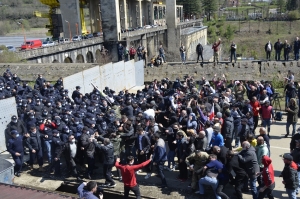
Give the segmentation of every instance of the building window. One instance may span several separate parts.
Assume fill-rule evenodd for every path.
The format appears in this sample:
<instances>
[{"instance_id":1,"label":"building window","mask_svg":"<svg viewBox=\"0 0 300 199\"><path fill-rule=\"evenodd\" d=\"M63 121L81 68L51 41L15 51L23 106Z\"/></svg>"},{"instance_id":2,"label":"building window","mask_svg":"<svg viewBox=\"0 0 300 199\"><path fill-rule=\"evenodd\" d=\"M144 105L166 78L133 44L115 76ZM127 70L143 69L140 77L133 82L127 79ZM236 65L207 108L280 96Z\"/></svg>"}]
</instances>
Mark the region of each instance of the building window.
<instances>
[{"instance_id":1,"label":"building window","mask_svg":"<svg viewBox=\"0 0 300 199\"><path fill-rule=\"evenodd\" d=\"M154 6L154 19L158 19L158 10L157 6Z\"/></svg>"},{"instance_id":2,"label":"building window","mask_svg":"<svg viewBox=\"0 0 300 199\"><path fill-rule=\"evenodd\" d=\"M159 6L159 19L160 19L164 18L162 16L162 8L163 7Z\"/></svg>"},{"instance_id":3,"label":"building window","mask_svg":"<svg viewBox=\"0 0 300 199\"><path fill-rule=\"evenodd\" d=\"M165 18L166 12L166 7L163 7L163 18Z\"/></svg>"}]
</instances>

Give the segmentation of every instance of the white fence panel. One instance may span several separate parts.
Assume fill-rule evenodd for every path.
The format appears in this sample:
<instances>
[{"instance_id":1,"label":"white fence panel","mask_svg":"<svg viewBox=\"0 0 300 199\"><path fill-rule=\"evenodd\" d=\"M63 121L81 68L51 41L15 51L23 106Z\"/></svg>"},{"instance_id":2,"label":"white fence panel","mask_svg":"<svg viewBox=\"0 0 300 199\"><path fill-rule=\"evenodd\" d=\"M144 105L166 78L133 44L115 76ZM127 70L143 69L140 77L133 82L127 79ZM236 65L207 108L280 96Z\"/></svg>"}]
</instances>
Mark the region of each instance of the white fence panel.
<instances>
[{"instance_id":1,"label":"white fence panel","mask_svg":"<svg viewBox=\"0 0 300 199\"><path fill-rule=\"evenodd\" d=\"M141 60L137 62L135 62L135 86L143 86L144 84L144 62L145 61Z\"/></svg>"},{"instance_id":2,"label":"white fence panel","mask_svg":"<svg viewBox=\"0 0 300 199\"><path fill-rule=\"evenodd\" d=\"M85 93L89 93L92 92L94 87L90 84L92 83L97 86L99 87L100 85L100 71L99 66L97 66L83 71L83 77L84 87Z\"/></svg>"},{"instance_id":3,"label":"white fence panel","mask_svg":"<svg viewBox=\"0 0 300 199\"><path fill-rule=\"evenodd\" d=\"M10 123L11 119L12 116L15 115L17 116L17 111L15 99L14 97L13 97L1 100L0 101L0 108L1 112L0 123L0 153L7 150L6 146L5 131L7 127L8 123Z\"/></svg>"},{"instance_id":4,"label":"white fence panel","mask_svg":"<svg viewBox=\"0 0 300 199\"><path fill-rule=\"evenodd\" d=\"M125 75L126 89L129 89L135 86L135 80L136 82L135 77L136 79L135 74L135 69L134 60L130 60L130 61L125 62Z\"/></svg>"},{"instance_id":5,"label":"white fence panel","mask_svg":"<svg viewBox=\"0 0 300 199\"><path fill-rule=\"evenodd\" d=\"M71 97L73 92L76 88L76 86L80 86L81 88L80 92L83 94L85 94L85 88L83 78L82 72L81 72L74 74L70 76L63 78L63 84L65 89L68 89L69 93L68 94L71 99Z\"/></svg>"},{"instance_id":6,"label":"white fence panel","mask_svg":"<svg viewBox=\"0 0 300 199\"><path fill-rule=\"evenodd\" d=\"M112 63L108 63L108 64L101 66L100 67L100 85L97 85L101 91L107 86L111 88L111 89L115 89L114 82L113 67Z\"/></svg>"},{"instance_id":7,"label":"white fence panel","mask_svg":"<svg viewBox=\"0 0 300 199\"><path fill-rule=\"evenodd\" d=\"M124 63L125 62L121 61L117 63L115 63L114 62L113 67L114 83L114 89L117 93L118 92L122 90L126 89L125 74L124 67Z\"/></svg>"}]
</instances>

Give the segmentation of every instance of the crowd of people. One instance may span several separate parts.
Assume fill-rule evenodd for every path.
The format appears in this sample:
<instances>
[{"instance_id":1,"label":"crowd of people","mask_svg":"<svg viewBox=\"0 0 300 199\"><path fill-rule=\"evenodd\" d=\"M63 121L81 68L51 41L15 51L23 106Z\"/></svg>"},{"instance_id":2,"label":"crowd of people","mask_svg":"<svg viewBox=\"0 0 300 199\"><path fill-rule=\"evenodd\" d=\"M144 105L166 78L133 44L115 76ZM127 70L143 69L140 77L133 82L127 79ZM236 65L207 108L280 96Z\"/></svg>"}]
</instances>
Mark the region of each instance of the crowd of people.
<instances>
[{"instance_id":1,"label":"crowd of people","mask_svg":"<svg viewBox=\"0 0 300 199\"><path fill-rule=\"evenodd\" d=\"M81 89L78 85L69 98L69 91L65 89L61 78L53 85L40 74L36 80L33 89L8 69L0 79L0 98L15 97L17 106L17 115L12 116L6 130L7 149L11 154L15 162L15 176L21 176L24 153L29 152L30 159L28 163L30 171L37 169L35 165L37 159L39 172L54 173L54 176L61 177L61 163L67 167L69 172L80 181L84 178L89 180L94 178L95 160L99 160L102 164L105 181L103 186L112 188L116 186L115 180L123 181L124 185L124 194L127 199L130 190L134 192L137 198L140 198L140 192L135 175L144 170L147 174L144 179L150 179L155 168L161 180L160 188L168 188L168 180L165 176L165 171L171 172L178 171L178 180L183 181L190 180L190 188L202 198L206 198L205 192L207 186L211 186L216 198L229 198L224 191L226 184L230 183L234 185L237 199L243 199L243 192L251 190L253 199L268 197L273 199L272 192L275 187L270 145L272 121L278 117L274 112L272 104L276 94L271 82L263 81L227 81L225 75L208 80L204 76L199 82L190 76L172 81L167 78L147 84L135 94L124 91L116 92L107 87L102 92L96 88L90 93L81 93ZM300 129L295 130L299 112L293 75L290 71L286 81L287 136L289 136L289 127L292 123L293 129L290 147L292 153L283 155L285 166L281 174L289 199L296 199L299 190L300 160ZM84 183L79 190L80 195L87 198L97 192L97 185L92 182L86 185L87 190L83 191ZM112 169L115 165L117 175L112 178ZM263 126L257 129L260 117ZM50 166L43 166L46 161Z\"/></svg>"}]
</instances>

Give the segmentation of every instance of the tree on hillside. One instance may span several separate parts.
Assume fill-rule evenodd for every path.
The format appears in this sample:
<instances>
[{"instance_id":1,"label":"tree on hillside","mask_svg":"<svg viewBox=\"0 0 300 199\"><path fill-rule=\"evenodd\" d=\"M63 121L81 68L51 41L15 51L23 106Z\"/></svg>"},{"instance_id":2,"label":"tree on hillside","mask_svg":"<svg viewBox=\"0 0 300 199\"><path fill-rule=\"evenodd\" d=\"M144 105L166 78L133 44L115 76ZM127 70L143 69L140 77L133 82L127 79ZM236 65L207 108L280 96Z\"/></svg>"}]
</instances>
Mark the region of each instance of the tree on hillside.
<instances>
[{"instance_id":1,"label":"tree on hillside","mask_svg":"<svg viewBox=\"0 0 300 199\"><path fill-rule=\"evenodd\" d=\"M279 10L282 12L285 10L286 5L286 1L284 0L277 0L277 5Z\"/></svg>"},{"instance_id":2,"label":"tree on hillside","mask_svg":"<svg viewBox=\"0 0 300 199\"><path fill-rule=\"evenodd\" d=\"M201 11L201 1L199 0L177 0L177 5L183 5L183 11L185 16L183 17L188 18L190 18L192 14L193 15L200 15Z\"/></svg>"},{"instance_id":3,"label":"tree on hillside","mask_svg":"<svg viewBox=\"0 0 300 199\"><path fill-rule=\"evenodd\" d=\"M217 1L215 0L202 0L202 5L204 9L204 11L207 16L207 21L210 21L211 19L211 14L212 16L214 12L217 11Z\"/></svg>"},{"instance_id":4,"label":"tree on hillside","mask_svg":"<svg viewBox=\"0 0 300 199\"><path fill-rule=\"evenodd\" d=\"M287 10L292 11L290 10L295 10L299 9L299 0L287 0L286 5Z\"/></svg>"}]
</instances>

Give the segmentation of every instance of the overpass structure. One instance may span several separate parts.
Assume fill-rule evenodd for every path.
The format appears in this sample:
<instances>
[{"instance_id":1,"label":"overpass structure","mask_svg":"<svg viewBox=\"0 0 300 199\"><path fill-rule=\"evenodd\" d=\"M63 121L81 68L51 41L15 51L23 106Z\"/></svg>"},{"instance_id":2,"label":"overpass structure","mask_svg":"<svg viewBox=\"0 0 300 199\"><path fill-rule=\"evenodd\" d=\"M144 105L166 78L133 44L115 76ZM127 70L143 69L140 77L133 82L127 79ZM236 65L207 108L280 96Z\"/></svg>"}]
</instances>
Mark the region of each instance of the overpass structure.
<instances>
[{"instance_id":1,"label":"overpass structure","mask_svg":"<svg viewBox=\"0 0 300 199\"><path fill-rule=\"evenodd\" d=\"M207 44L207 27L202 25L202 19L197 19L183 20L183 7L176 4L176 0L162 0L159 2L155 0L97 0L84 1L89 4L92 29L94 31L103 31L103 38L94 38L43 48L19 52L18 55L22 58L34 63L96 63L103 63L104 58L101 53L101 47L104 46L109 52L108 61L118 62L118 44L120 43L128 48L132 46L136 48L139 44L143 45L147 54L148 61L154 56L158 55L159 46L162 45L166 52L172 59L172 61L180 61L179 48L182 42L185 46L187 59L192 59L197 43ZM78 0L60 0L59 2L62 20L68 22L63 24L64 35L67 39L70 35L74 35L83 30L78 22L81 11ZM69 24L77 24L76 27ZM95 24L95 20L100 23ZM133 27L136 27L133 32Z\"/></svg>"}]
</instances>

